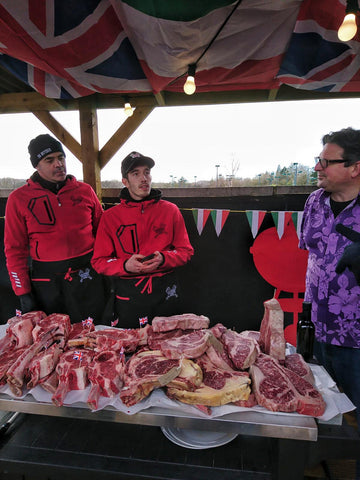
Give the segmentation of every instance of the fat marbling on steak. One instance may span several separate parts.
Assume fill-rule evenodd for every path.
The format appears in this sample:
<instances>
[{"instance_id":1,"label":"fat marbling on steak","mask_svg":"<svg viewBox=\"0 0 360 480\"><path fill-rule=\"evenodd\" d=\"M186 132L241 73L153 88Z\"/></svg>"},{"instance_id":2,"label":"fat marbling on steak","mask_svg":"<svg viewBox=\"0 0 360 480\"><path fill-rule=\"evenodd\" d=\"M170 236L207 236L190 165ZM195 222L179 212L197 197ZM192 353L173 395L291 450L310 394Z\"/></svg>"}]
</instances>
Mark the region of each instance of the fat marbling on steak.
<instances>
[{"instance_id":1,"label":"fat marbling on steak","mask_svg":"<svg viewBox=\"0 0 360 480\"><path fill-rule=\"evenodd\" d=\"M298 353L295 353L286 355L284 365L288 369L293 371L301 377L303 378L313 385L315 385L315 380L311 369L308 363L306 363L302 355Z\"/></svg>"},{"instance_id":2,"label":"fat marbling on steak","mask_svg":"<svg viewBox=\"0 0 360 480\"><path fill-rule=\"evenodd\" d=\"M206 350L210 344L212 336L211 332L208 330L195 330L190 333L187 333L175 338L169 338L163 341L160 345L160 349L167 358L173 359L188 358L193 359L202 355Z\"/></svg>"},{"instance_id":3,"label":"fat marbling on steak","mask_svg":"<svg viewBox=\"0 0 360 480\"><path fill-rule=\"evenodd\" d=\"M244 370L250 367L254 362L258 354L258 346L256 341L251 338L247 338L236 332L232 330L228 329L221 335L221 340L229 357L236 369L240 370Z\"/></svg>"}]
</instances>

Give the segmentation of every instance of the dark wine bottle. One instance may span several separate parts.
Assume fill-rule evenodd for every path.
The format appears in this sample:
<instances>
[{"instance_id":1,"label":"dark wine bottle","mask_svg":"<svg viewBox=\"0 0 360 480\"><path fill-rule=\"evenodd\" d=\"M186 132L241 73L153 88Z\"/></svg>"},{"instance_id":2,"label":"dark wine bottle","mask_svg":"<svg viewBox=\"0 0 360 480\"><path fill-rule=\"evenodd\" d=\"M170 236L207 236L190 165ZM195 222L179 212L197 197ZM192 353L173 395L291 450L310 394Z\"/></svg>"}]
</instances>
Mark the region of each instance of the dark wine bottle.
<instances>
[{"instance_id":1,"label":"dark wine bottle","mask_svg":"<svg viewBox=\"0 0 360 480\"><path fill-rule=\"evenodd\" d=\"M302 312L299 317L297 325L297 340L296 351L301 354L306 362L309 362L313 357L313 351L315 332L315 327L311 319L311 302L303 302L302 307Z\"/></svg>"}]
</instances>

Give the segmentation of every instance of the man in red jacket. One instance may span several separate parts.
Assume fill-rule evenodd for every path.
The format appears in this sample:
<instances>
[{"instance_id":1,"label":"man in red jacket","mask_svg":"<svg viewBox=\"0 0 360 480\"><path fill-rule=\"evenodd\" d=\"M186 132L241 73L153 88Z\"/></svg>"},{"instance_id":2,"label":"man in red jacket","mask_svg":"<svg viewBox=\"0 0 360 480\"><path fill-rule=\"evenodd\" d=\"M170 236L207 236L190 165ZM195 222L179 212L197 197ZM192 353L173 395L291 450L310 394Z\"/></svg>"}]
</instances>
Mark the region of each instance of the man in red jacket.
<instances>
[{"instance_id":1,"label":"man in red jacket","mask_svg":"<svg viewBox=\"0 0 360 480\"><path fill-rule=\"evenodd\" d=\"M78 181L72 176L66 174L65 154L61 143L49 135L44 133L31 141L28 148L31 162L36 171L25 185L13 191L8 198L5 215L5 251L7 267L14 292L19 297L21 313L33 310L42 310L46 313L68 313L73 324L91 317L99 323L104 304L104 279L93 270L90 263L96 232L103 210L95 193L89 185Z\"/></svg>"},{"instance_id":2,"label":"man in red jacket","mask_svg":"<svg viewBox=\"0 0 360 480\"><path fill-rule=\"evenodd\" d=\"M151 188L151 169L155 163L152 159L137 152L132 152L123 160L121 168L123 187L120 197L120 203L106 211L101 219L96 238L92 263L97 272L112 277L115 296L114 321L119 327L136 328L149 321L156 315L170 315L181 313L181 294L175 269L188 262L193 254L193 249L189 241L183 217L175 204L161 199L161 191Z\"/></svg>"}]
</instances>

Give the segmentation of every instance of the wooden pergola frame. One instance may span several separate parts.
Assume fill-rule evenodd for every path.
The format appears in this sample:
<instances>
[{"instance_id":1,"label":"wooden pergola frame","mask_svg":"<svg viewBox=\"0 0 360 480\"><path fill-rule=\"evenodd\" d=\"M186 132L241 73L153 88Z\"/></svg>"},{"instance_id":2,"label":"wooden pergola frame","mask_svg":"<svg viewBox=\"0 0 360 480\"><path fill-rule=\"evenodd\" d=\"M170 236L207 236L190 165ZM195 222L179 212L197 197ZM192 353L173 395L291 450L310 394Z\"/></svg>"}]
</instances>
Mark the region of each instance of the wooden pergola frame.
<instances>
[{"instance_id":1,"label":"wooden pergola frame","mask_svg":"<svg viewBox=\"0 0 360 480\"><path fill-rule=\"evenodd\" d=\"M359 93L323 93L300 90L282 85L279 90L243 90L220 92L197 93L191 96L173 92L162 92L155 95L151 93L126 95L114 94L97 94L77 99L62 100L47 98L36 92L6 93L0 94L0 113L25 113L32 112L53 134L82 164L84 181L91 185L100 199L102 195L101 180L101 171L122 146L156 107L175 106L185 106L278 101L324 99L358 97ZM99 150L97 109L106 109L123 108L125 101L130 101L134 111L133 115L124 121L103 147ZM81 145L54 117L50 112L57 111L72 111L79 111Z\"/></svg>"}]
</instances>

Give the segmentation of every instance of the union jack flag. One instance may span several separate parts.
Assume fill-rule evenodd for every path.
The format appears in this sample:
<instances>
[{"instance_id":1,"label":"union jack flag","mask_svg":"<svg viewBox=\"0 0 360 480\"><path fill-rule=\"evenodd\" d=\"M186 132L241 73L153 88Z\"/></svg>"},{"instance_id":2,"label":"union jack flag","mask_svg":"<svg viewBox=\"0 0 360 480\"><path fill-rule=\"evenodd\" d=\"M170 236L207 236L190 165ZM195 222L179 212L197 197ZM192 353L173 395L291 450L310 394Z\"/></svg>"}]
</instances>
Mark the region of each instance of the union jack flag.
<instances>
[{"instance_id":1,"label":"union jack flag","mask_svg":"<svg viewBox=\"0 0 360 480\"><path fill-rule=\"evenodd\" d=\"M21 317L22 315L22 311L18 309L16 309L16 317Z\"/></svg>"},{"instance_id":2,"label":"union jack flag","mask_svg":"<svg viewBox=\"0 0 360 480\"><path fill-rule=\"evenodd\" d=\"M125 351L123 345L120 350L120 358L123 362L124 360L124 355Z\"/></svg>"},{"instance_id":3,"label":"union jack flag","mask_svg":"<svg viewBox=\"0 0 360 480\"><path fill-rule=\"evenodd\" d=\"M86 318L88 319L82 320L82 323L83 327L91 327L93 324L93 319L90 317Z\"/></svg>"},{"instance_id":4,"label":"union jack flag","mask_svg":"<svg viewBox=\"0 0 360 480\"><path fill-rule=\"evenodd\" d=\"M74 98L95 93L114 93L132 90L143 91L152 91L122 25L109 0L93 0L89 2L57 0L38 1L24 0L20 3L12 0L3 0L0 5L0 54L0 63L18 77L44 96L54 98Z\"/></svg>"},{"instance_id":5,"label":"union jack flag","mask_svg":"<svg viewBox=\"0 0 360 480\"><path fill-rule=\"evenodd\" d=\"M139 321L140 327L146 325L148 322L148 318L147 316L145 317L139 318Z\"/></svg>"},{"instance_id":6,"label":"union jack flag","mask_svg":"<svg viewBox=\"0 0 360 480\"><path fill-rule=\"evenodd\" d=\"M117 325L119 321L118 317L117 319L116 319L112 321L111 322L111 326L113 327Z\"/></svg>"},{"instance_id":7,"label":"union jack flag","mask_svg":"<svg viewBox=\"0 0 360 480\"><path fill-rule=\"evenodd\" d=\"M84 355L84 353L80 351L75 351L73 357L74 360L79 360L81 361Z\"/></svg>"}]
</instances>

